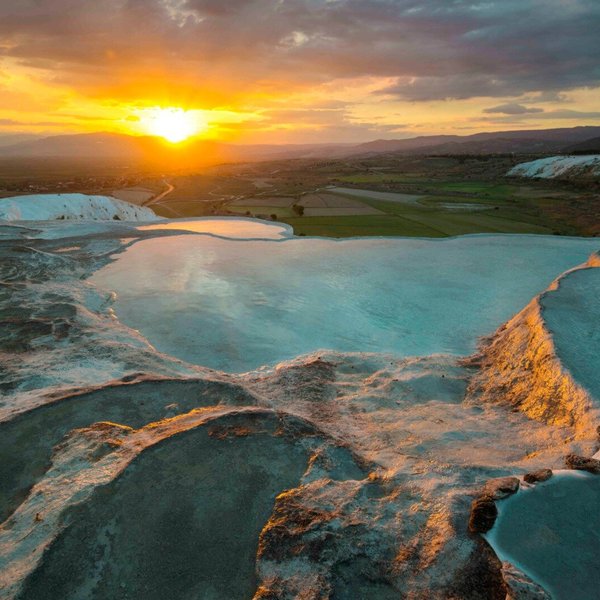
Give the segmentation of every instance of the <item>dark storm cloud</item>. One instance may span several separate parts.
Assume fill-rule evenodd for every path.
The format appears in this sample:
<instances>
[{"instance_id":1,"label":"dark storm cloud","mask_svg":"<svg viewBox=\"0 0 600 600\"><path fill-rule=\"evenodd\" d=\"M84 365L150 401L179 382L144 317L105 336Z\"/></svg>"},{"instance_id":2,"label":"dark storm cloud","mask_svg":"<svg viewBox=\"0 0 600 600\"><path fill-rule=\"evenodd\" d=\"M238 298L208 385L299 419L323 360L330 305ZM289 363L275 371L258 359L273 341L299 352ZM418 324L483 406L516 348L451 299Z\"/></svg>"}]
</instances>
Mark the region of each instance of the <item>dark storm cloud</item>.
<instances>
[{"instance_id":1,"label":"dark storm cloud","mask_svg":"<svg viewBox=\"0 0 600 600\"><path fill-rule=\"evenodd\" d=\"M427 0L0 0L0 53L53 72L57 80L85 88L118 86L128 76L159 70L180 85L210 85L217 82L251 88L259 82L283 81L288 85L310 85L341 77L380 76L398 78L384 93L413 101L468 98L476 96L513 97L529 92L556 93L578 87L600 84L600 2L596 0L505 0L499 1Z\"/></svg>"}]
</instances>

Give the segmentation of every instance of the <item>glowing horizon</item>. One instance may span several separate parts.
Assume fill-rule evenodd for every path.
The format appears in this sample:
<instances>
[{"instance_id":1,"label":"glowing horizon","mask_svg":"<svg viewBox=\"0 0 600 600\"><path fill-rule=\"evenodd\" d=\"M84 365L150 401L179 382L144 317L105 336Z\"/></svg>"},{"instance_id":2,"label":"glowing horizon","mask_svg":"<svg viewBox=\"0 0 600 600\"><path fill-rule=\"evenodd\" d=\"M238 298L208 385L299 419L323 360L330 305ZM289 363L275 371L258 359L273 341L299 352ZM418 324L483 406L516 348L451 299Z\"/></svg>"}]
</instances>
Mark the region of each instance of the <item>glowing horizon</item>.
<instances>
[{"instance_id":1,"label":"glowing horizon","mask_svg":"<svg viewBox=\"0 0 600 600\"><path fill-rule=\"evenodd\" d=\"M188 139L202 135L208 128L208 124L199 111L186 111L180 108L175 107L157 108L140 111L140 125L148 134L162 138L174 144L182 142Z\"/></svg>"},{"instance_id":2,"label":"glowing horizon","mask_svg":"<svg viewBox=\"0 0 600 600\"><path fill-rule=\"evenodd\" d=\"M467 134L485 131L600 125L600 79L594 49L600 51L597 32L600 27L600 5L580 0L546 0L542 11L537 0L452 4L437 0L416 4L411 0L335 0L253 0L222 3L211 0L149 0L125 3L115 0L70 4L67 11L60 0L12 2L0 0L0 135L49 135L103 131L133 134L155 134L175 144L194 137L248 143L362 142L378 138L401 138L435 134Z\"/></svg>"}]
</instances>

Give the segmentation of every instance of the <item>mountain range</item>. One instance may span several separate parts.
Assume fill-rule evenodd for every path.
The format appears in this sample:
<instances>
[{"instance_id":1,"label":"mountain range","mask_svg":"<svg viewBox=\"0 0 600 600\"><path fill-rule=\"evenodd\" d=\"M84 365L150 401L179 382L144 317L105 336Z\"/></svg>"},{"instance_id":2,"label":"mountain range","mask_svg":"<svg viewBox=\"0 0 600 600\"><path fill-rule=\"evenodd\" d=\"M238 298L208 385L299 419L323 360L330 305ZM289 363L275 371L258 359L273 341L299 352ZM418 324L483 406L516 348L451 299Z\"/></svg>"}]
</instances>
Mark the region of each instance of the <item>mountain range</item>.
<instances>
[{"instance_id":1,"label":"mountain range","mask_svg":"<svg viewBox=\"0 0 600 600\"><path fill-rule=\"evenodd\" d=\"M598 150L599 126L581 126L580 127L537 130L522 130L479 133L467 136L449 135L422 136L405 139L383 139L357 144L334 144L239 145L203 140L196 140L176 145L169 144L160 138L149 136L135 136L112 133L96 133L52 136L8 145L0 146L0 158L67 159L113 159L137 163L142 162L173 165L182 164L205 164L229 161L252 161L294 158L338 158L368 156L379 154L489 154L508 153L541 154L569 152L584 152Z\"/></svg>"}]
</instances>

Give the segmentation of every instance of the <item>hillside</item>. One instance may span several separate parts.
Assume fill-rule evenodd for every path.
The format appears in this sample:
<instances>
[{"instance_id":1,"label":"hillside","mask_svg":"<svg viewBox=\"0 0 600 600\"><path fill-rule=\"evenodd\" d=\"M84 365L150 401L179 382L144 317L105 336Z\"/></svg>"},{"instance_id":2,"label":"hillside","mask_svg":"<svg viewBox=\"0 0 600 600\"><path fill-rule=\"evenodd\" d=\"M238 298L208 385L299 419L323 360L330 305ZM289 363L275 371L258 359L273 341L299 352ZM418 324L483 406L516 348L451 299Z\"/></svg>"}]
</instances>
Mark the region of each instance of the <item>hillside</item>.
<instances>
[{"instance_id":1,"label":"hillside","mask_svg":"<svg viewBox=\"0 0 600 600\"><path fill-rule=\"evenodd\" d=\"M592 153L596 154L600 154L600 136L598 136L576 144L571 145L564 149L565 152L575 154L588 154Z\"/></svg>"},{"instance_id":2,"label":"hillside","mask_svg":"<svg viewBox=\"0 0 600 600\"><path fill-rule=\"evenodd\" d=\"M600 127L588 126L571 128L494 132L485 132L467 136L445 135L423 136L404 139L382 139L360 144L341 144L337 143L276 145L272 144L229 144L205 140L195 140L176 145L169 144L160 138L109 133L99 133L53 136L0 147L0 158L9 158L114 159L136 163L147 163L168 166L189 166L211 164L227 161L255 161L297 158L338 158L389 153L418 154L486 154L509 153L554 153L579 144L584 148L596 137L600 137Z\"/></svg>"},{"instance_id":3,"label":"hillside","mask_svg":"<svg viewBox=\"0 0 600 600\"><path fill-rule=\"evenodd\" d=\"M557 152L569 145L585 142L594 136L600 136L600 127L594 126L540 130L519 130L499 132L484 132L466 136L426 136L402 140L379 140L358 145L347 151L348 155L388 152L411 153L446 154L534 153Z\"/></svg>"}]
</instances>

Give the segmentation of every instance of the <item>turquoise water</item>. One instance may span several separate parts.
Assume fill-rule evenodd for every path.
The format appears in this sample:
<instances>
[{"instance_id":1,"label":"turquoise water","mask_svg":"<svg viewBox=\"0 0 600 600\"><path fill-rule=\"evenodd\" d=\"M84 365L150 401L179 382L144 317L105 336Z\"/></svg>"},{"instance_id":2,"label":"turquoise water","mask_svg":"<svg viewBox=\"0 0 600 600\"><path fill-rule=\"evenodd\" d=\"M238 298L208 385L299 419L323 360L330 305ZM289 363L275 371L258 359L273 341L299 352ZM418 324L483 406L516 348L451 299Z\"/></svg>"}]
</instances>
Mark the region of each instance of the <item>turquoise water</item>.
<instances>
[{"instance_id":1,"label":"turquoise water","mask_svg":"<svg viewBox=\"0 0 600 600\"><path fill-rule=\"evenodd\" d=\"M388 352L401 357L442 353L466 355L475 351L478 337L489 334L527 304L534 295L544 290L557 275L582 262L600 246L599 240L535 236L471 236L441 240L382 238L339 240L304 238L247 241L215 238L209 235L187 235L150 239L137 242L91 278L92 284L117 293L114 309L121 322L140 331L158 350L194 363L232 372L248 370L321 349L343 351Z\"/></svg>"},{"instance_id":2,"label":"turquoise water","mask_svg":"<svg viewBox=\"0 0 600 600\"><path fill-rule=\"evenodd\" d=\"M574 271L562 279L559 287L545 295L541 302L547 326L552 332L556 350L563 363L578 383L588 390L594 398L600 399L600 267Z\"/></svg>"},{"instance_id":3,"label":"turquoise water","mask_svg":"<svg viewBox=\"0 0 600 600\"><path fill-rule=\"evenodd\" d=\"M543 586L555 600L592 600L600 597L600 476L577 472L571 472L555 476L504 501L498 502L500 516L487 538L501 559L510 561Z\"/></svg>"}]
</instances>

